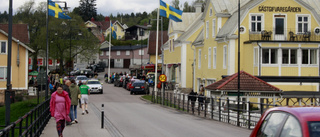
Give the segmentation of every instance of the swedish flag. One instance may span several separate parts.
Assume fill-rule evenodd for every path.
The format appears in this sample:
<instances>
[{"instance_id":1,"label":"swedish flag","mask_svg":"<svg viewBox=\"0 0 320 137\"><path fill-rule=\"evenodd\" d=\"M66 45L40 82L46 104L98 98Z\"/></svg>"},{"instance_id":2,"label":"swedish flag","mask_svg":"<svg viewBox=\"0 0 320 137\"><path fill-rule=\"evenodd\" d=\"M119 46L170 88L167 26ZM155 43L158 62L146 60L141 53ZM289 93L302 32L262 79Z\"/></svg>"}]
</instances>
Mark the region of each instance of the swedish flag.
<instances>
[{"instance_id":1,"label":"swedish flag","mask_svg":"<svg viewBox=\"0 0 320 137\"><path fill-rule=\"evenodd\" d=\"M111 21L111 33L113 38L116 39L117 39L117 35L113 24L112 23Z\"/></svg>"},{"instance_id":2,"label":"swedish flag","mask_svg":"<svg viewBox=\"0 0 320 137\"><path fill-rule=\"evenodd\" d=\"M160 1L160 16L166 17L177 22L182 22L182 18L181 20L182 14L183 12L180 10L174 8L161 0Z\"/></svg>"},{"instance_id":3,"label":"swedish flag","mask_svg":"<svg viewBox=\"0 0 320 137\"><path fill-rule=\"evenodd\" d=\"M49 1L48 5L49 7L48 13L50 17L51 16L52 16L56 18L65 19L71 19L71 17L70 17L63 12L61 7L57 4L54 2L50 0Z\"/></svg>"}]
</instances>

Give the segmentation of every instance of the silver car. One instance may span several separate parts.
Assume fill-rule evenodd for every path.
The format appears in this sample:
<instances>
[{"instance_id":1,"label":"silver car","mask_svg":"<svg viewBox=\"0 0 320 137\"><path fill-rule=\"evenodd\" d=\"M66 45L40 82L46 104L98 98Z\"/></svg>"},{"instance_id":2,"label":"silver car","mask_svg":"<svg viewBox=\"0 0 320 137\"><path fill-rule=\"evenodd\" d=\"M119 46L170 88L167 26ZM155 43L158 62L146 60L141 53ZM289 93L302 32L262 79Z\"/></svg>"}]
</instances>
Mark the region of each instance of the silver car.
<instances>
[{"instance_id":1,"label":"silver car","mask_svg":"<svg viewBox=\"0 0 320 137\"><path fill-rule=\"evenodd\" d=\"M80 79L82 83L83 83L87 82L88 78L86 76L82 75L81 76L77 76L76 79L75 79L77 84L79 84Z\"/></svg>"},{"instance_id":2,"label":"silver car","mask_svg":"<svg viewBox=\"0 0 320 137\"><path fill-rule=\"evenodd\" d=\"M101 81L95 80L88 80L87 83L87 87L88 85L90 89L90 93L98 93L103 94L103 88L102 83L99 82Z\"/></svg>"}]
</instances>

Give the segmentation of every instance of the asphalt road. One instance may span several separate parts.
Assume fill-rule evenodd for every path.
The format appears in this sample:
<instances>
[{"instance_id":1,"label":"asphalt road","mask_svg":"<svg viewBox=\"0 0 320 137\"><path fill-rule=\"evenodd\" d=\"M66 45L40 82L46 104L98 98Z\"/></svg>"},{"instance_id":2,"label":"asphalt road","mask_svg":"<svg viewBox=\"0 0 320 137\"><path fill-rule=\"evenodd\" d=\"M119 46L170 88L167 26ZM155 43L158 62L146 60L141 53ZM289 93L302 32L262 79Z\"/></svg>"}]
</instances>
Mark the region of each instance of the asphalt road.
<instances>
[{"instance_id":1,"label":"asphalt road","mask_svg":"<svg viewBox=\"0 0 320 137\"><path fill-rule=\"evenodd\" d=\"M89 96L90 107L95 110L96 115L100 115L101 104L104 104L105 122L106 127L112 136L137 137L162 137L166 136L173 137L219 137L248 137L252 131L247 129L238 127L217 121L204 119L193 115L182 113L176 110L149 103L140 99L140 95L130 95L130 92L121 87L115 87L111 84L103 83L104 94L93 94Z\"/></svg>"}]
</instances>

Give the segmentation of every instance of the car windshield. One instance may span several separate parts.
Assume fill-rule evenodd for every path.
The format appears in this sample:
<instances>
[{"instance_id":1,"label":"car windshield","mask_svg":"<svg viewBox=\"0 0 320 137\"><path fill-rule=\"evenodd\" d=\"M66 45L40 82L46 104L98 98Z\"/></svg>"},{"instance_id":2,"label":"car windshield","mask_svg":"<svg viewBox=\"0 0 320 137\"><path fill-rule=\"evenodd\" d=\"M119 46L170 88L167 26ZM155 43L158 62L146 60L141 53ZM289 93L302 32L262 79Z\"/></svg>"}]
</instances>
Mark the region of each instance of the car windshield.
<instances>
[{"instance_id":1,"label":"car windshield","mask_svg":"<svg viewBox=\"0 0 320 137\"><path fill-rule=\"evenodd\" d=\"M88 84L102 84L98 81L88 81L87 85Z\"/></svg>"},{"instance_id":2,"label":"car windshield","mask_svg":"<svg viewBox=\"0 0 320 137\"><path fill-rule=\"evenodd\" d=\"M77 80L87 80L89 78L85 77L78 77Z\"/></svg>"},{"instance_id":3,"label":"car windshield","mask_svg":"<svg viewBox=\"0 0 320 137\"><path fill-rule=\"evenodd\" d=\"M310 137L318 137L320 134L320 121L312 121L308 122L309 131L310 135Z\"/></svg>"},{"instance_id":4,"label":"car windshield","mask_svg":"<svg viewBox=\"0 0 320 137\"><path fill-rule=\"evenodd\" d=\"M133 86L144 86L144 83L133 83Z\"/></svg>"}]
</instances>

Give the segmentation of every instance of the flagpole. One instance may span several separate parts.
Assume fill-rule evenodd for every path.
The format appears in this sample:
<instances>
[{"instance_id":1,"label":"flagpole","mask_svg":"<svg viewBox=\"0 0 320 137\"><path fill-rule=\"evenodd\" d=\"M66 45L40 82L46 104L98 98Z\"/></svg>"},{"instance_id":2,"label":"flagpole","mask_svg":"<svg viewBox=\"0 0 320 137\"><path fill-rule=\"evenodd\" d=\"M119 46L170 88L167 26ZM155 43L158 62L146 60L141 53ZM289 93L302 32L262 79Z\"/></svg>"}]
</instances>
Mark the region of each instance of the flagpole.
<instances>
[{"instance_id":1,"label":"flagpole","mask_svg":"<svg viewBox=\"0 0 320 137\"><path fill-rule=\"evenodd\" d=\"M157 82L158 78L157 74L158 66L157 68L158 64L158 43L159 37L158 39L159 35L159 32L158 34L159 30L159 17L160 3L161 5L160 0L159 1L159 5L157 13L157 25L156 40L156 59L155 74L155 78L154 91L157 92Z\"/></svg>"},{"instance_id":2,"label":"flagpole","mask_svg":"<svg viewBox=\"0 0 320 137\"><path fill-rule=\"evenodd\" d=\"M110 66L111 62L110 64L111 60L111 42L112 32L111 19L110 20L110 28L109 43L109 53L108 57L109 55L108 68L108 81L109 83L111 79L109 79L111 75L110 68Z\"/></svg>"},{"instance_id":3,"label":"flagpole","mask_svg":"<svg viewBox=\"0 0 320 137\"><path fill-rule=\"evenodd\" d=\"M47 7L46 22L46 72L45 70L46 77L46 81L45 79L46 83L45 94L45 98L47 101L48 97L48 84L49 86L48 81L48 62L49 46L49 42L48 33L49 17L48 18L49 11L48 13L49 7L48 9L49 0L47 0Z\"/></svg>"}]
</instances>

